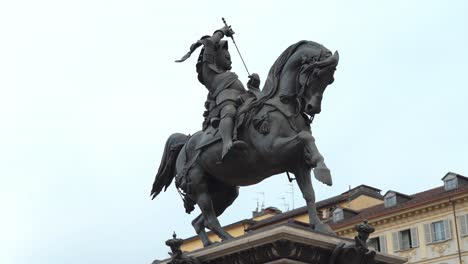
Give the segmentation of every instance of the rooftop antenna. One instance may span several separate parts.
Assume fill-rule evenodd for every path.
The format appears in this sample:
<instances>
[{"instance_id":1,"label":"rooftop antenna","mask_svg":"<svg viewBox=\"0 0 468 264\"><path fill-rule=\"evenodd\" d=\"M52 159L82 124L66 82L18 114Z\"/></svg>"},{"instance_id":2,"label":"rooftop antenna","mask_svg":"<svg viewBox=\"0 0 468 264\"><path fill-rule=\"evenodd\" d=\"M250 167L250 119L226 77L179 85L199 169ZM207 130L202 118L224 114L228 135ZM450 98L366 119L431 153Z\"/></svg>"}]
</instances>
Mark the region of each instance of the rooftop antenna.
<instances>
[{"instance_id":1,"label":"rooftop antenna","mask_svg":"<svg viewBox=\"0 0 468 264\"><path fill-rule=\"evenodd\" d=\"M261 210L263 210L265 207L265 193L263 192L258 192L256 193L262 195L263 198L261 206Z\"/></svg>"},{"instance_id":2,"label":"rooftop antenna","mask_svg":"<svg viewBox=\"0 0 468 264\"><path fill-rule=\"evenodd\" d=\"M286 192L287 193L291 194L292 206L293 211L295 209L294 188L294 184L290 184L292 183L288 184L290 187L290 191Z\"/></svg>"},{"instance_id":3,"label":"rooftop antenna","mask_svg":"<svg viewBox=\"0 0 468 264\"><path fill-rule=\"evenodd\" d=\"M255 200L256 200L256 207L255 211L258 212L259 210L259 199L258 194Z\"/></svg>"},{"instance_id":4,"label":"rooftop antenna","mask_svg":"<svg viewBox=\"0 0 468 264\"><path fill-rule=\"evenodd\" d=\"M348 192L348 196L347 199L348 205L351 209L351 202L350 204L351 200L351 195L350 191L351 189L351 185L348 185L348 189L349 187Z\"/></svg>"},{"instance_id":5,"label":"rooftop antenna","mask_svg":"<svg viewBox=\"0 0 468 264\"><path fill-rule=\"evenodd\" d=\"M282 197L277 198L283 200L283 204L282 205L284 206L285 210L286 211L284 212L289 211L289 205L286 201L286 199L284 196Z\"/></svg>"}]
</instances>

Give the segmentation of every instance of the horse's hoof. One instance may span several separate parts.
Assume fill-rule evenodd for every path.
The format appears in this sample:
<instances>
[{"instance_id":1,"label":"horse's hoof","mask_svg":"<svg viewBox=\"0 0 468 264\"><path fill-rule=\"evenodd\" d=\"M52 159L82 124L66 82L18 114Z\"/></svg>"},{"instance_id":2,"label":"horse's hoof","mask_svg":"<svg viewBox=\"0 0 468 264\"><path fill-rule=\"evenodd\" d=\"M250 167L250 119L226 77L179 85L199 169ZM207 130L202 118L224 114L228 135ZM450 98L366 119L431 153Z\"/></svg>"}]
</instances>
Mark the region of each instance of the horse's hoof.
<instances>
[{"instance_id":1,"label":"horse's hoof","mask_svg":"<svg viewBox=\"0 0 468 264\"><path fill-rule=\"evenodd\" d=\"M332 179L330 171L328 168L315 168L313 171L316 179L325 184L331 186L332 184Z\"/></svg>"},{"instance_id":2,"label":"horse's hoof","mask_svg":"<svg viewBox=\"0 0 468 264\"><path fill-rule=\"evenodd\" d=\"M206 247L210 246L214 244L214 242L210 241L204 241L203 244L204 247Z\"/></svg>"},{"instance_id":3,"label":"horse's hoof","mask_svg":"<svg viewBox=\"0 0 468 264\"><path fill-rule=\"evenodd\" d=\"M233 237L229 237L229 238L222 239L221 242L224 242L229 241L233 239Z\"/></svg>"},{"instance_id":4,"label":"horse's hoof","mask_svg":"<svg viewBox=\"0 0 468 264\"><path fill-rule=\"evenodd\" d=\"M316 224L313 229L318 232L331 235L336 235L336 234L331 228L329 225L322 223L318 223L320 224Z\"/></svg>"}]
</instances>

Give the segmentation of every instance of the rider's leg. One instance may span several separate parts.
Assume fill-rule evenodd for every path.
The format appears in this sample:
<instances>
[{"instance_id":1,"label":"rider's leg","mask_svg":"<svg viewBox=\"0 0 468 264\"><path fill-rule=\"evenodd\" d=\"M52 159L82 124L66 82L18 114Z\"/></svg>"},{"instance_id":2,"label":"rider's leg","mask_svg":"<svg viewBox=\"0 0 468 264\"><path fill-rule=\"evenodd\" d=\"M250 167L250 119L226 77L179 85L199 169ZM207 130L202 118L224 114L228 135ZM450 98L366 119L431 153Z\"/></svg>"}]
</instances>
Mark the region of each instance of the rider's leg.
<instances>
[{"instance_id":1,"label":"rider's leg","mask_svg":"<svg viewBox=\"0 0 468 264\"><path fill-rule=\"evenodd\" d=\"M233 130L234 122L234 118L236 113L236 109L234 105L232 104L228 104L222 108L220 116L221 116L221 120L219 125L219 129L223 144L222 159L228 153L233 144L232 139Z\"/></svg>"}]
</instances>

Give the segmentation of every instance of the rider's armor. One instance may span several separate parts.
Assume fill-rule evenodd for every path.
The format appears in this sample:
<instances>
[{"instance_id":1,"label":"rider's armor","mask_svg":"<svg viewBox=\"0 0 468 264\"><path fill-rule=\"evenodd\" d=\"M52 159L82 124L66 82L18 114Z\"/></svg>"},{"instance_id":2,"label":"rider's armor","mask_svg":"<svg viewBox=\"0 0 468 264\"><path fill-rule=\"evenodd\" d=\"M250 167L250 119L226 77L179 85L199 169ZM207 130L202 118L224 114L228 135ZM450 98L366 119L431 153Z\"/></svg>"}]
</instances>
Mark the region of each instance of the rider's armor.
<instances>
[{"instance_id":1,"label":"rider's armor","mask_svg":"<svg viewBox=\"0 0 468 264\"><path fill-rule=\"evenodd\" d=\"M206 110L204 114L205 120L203 124L203 131L210 125L220 130L220 134L223 141L223 150L222 157L227 154L232 145L236 145L233 141L233 134L234 120L236 113L240 95L244 94L246 90L236 74L230 71L230 56L228 52L228 42L222 39L225 35L228 29L224 28L221 30L215 31L212 37L206 36L201 38L197 43L193 44L189 52L179 61L184 61L198 46L204 45L198 58L196 68L198 75L198 80L207 88L209 92L205 106Z\"/></svg>"}]
</instances>

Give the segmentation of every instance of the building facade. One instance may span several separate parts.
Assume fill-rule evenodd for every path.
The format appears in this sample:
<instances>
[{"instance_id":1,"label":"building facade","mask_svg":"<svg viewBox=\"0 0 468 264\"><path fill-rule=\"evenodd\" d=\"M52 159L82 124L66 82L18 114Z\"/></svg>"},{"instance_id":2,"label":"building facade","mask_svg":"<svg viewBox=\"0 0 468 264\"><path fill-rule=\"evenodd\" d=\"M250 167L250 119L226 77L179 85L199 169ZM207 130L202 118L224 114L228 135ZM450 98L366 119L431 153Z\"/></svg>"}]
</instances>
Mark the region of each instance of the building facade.
<instances>
[{"instance_id":1,"label":"building facade","mask_svg":"<svg viewBox=\"0 0 468 264\"><path fill-rule=\"evenodd\" d=\"M425 191L410 195L391 190L382 195L379 189L365 185L361 185L338 195L316 203L318 212L322 220L328 223L339 236L353 238L356 234L354 226L366 220L376 229L369 241L369 245L377 251L407 258L409 263L463 264L468 261L468 178L455 173L449 172L442 179L441 186ZM255 212L255 218L243 220L225 227L227 231L236 237L255 230L264 229L280 223L292 222L304 225L308 224L308 216L306 207L302 207L281 214L276 208L267 208L261 212ZM181 250L190 251L203 247L197 237L185 239ZM214 234L210 234L211 240L220 240Z\"/></svg>"}]
</instances>

